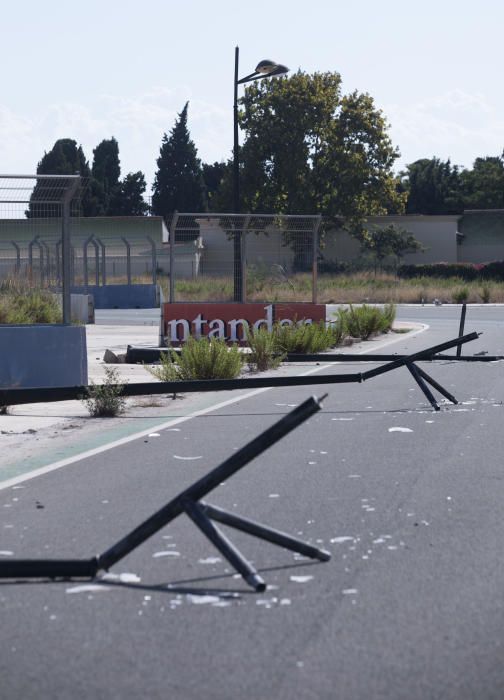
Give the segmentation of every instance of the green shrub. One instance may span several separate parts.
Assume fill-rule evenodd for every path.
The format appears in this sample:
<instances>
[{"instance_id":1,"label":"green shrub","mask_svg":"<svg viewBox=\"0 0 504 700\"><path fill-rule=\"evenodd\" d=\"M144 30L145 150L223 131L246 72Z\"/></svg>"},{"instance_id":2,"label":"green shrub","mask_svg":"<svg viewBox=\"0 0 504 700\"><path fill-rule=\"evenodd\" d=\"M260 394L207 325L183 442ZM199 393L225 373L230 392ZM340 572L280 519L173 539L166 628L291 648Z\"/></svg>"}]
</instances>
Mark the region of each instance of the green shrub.
<instances>
[{"instance_id":1,"label":"green shrub","mask_svg":"<svg viewBox=\"0 0 504 700\"><path fill-rule=\"evenodd\" d=\"M101 384L96 384L92 382L88 389L88 395L81 399L92 417L114 417L124 412L125 408L125 399L121 395L125 384L120 384L120 378L118 370L113 367L105 367L105 381Z\"/></svg>"},{"instance_id":2,"label":"green shrub","mask_svg":"<svg viewBox=\"0 0 504 700\"><path fill-rule=\"evenodd\" d=\"M462 287L455 290L452 294L452 299L454 303L462 304L467 302L469 296L469 292L467 287Z\"/></svg>"},{"instance_id":3,"label":"green shrub","mask_svg":"<svg viewBox=\"0 0 504 700\"><path fill-rule=\"evenodd\" d=\"M484 265L480 265L468 263L433 263L429 264L404 264L399 267L397 273L399 278L406 279L421 277L444 279L453 278L459 278L464 281L472 281L480 278Z\"/></svg>"},{"instance_id":4,"label":"green shrub","mask_svg":"<svg viewBox=\"0 0 504 700\"><path fill-rule=\"evenodd\" d=\"M363 305L356 307L350 305L348 309L342 309L339 313L344 318L349 335L355 338L361 338L365 340L375 334L380 333L387 332L391 327L395 318L395 306L391 304L386 305L384 309L375 306Z\"/></svg>"},{"instance_id":5,"label":"green shrub","mask_svg":"<svg viewBox=\"0 0 504 700\"><path fill-rule=\"evenodd\" d=\"M237 346L228 347L223 339L199 339L189 338L179 353L173 352L161 355L159 366L148 367L148 370L153 376L162 381L172 381L196 379L231 379L237 377L242 367L242 357Z\"/></svg>"},{"instance_id":6,"label":"green shrub","mask_svg":"<svg viewBox=\"0 0 504 700\"><path fill-rule=\"evenodd\" d=\"M281 363L285 357L285 351L282 350L278 337L278 327L274 326L272 332L264 328L251 330L247 330L246 339L251 351L246 357L250 369L254 371L263 371L277 368Z\"/></svg>"},{"instance_id":7,"label":"green shrub","mask_svg":"<svg viewBox=\"0 0 504 700\"><path fill-rule=\"evenodd\" d=\"M489 284L483 284L480 294L482 299L483 303L489 303L491 298L491 288Z\"/></svg>"},{"instance_id":8,"label":"green shrub","mask_svg":"<svg viewBox=\"0 0 504 700\"><path fill-rule=\"evenodd\" d=\"M383 316L383 323L382 332L387 332L391 330L396 316L396 308L395 304L390 303L385 305L382 312Z\"/></svg>"},{"instance_id":9,"label":"green shrub","mask_svg":"<svg viewBox=\"0 0 504 700\"><path fill-rule=\"evenodd\" d=\"M21 325L37 323L61 323L61 309L57 297L47 290L33 288L25 281L8 279L0 284L0 323Z\"/></svg>"},{"instance_id":10,"label":"green shrub","mask_svg":"<svg viewBox=\"0 0 504 700\"><path fill-rule=\"evenodd\" d=\"M328 326L322 321L316 324L305 324L277 326L276 330L278 345L284 352L291 353L318 353L333 347L340 342L344 336L344 321L339 319Z\"/></svg>"}]
</instances>

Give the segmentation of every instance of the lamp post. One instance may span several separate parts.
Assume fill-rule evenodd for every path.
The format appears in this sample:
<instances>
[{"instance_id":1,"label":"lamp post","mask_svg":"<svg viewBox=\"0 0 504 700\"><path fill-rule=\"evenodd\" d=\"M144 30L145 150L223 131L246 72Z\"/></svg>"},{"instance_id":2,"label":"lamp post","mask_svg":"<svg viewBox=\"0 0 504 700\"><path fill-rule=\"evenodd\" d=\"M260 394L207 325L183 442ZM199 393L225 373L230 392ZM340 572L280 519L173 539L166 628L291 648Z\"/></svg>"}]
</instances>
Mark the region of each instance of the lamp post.
<instances>
[{"instance_id":1,"label":"lamp post","mask_svg":"<svg viewBox=\"0 0 504 700\"><path fill-rule=\"evenodd\" d=\"M254 72L240 79L238 77L239 55L239 47L235 47L234 86L234 97L233 120L234 132L233 155L233 203L234 213L239 214L241 208L239 174L239 152L238 129L238 85L287 73L289 69L285 66L269 60L263 60L259 62ZM234 301L244 302L243 293L243 284L241 231L235 231L233 238L234 254Z\"/></svg>"}]
</instances>

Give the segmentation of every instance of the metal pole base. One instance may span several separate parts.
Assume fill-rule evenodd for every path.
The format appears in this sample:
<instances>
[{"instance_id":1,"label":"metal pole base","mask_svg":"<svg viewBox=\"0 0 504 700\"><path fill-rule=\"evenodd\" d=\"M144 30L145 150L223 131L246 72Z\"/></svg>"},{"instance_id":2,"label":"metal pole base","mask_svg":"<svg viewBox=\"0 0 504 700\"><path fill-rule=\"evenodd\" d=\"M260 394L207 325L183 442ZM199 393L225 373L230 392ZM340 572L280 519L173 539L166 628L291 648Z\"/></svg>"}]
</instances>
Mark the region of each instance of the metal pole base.
<instances>
[{"instance_id":1,"label":"metal pole base","mask_svg":"<svg viewBox=\"0 0 504 700\"><path fill-rule=\"evenodd\" d=\"M424 371L416 366L414 362L408 362L406 365L411 374L426 397L429 401L431 405L436 411L441 410L434 396L427 385L428 383L452 403L456 404L458 403L454 396L450 393Z\"/></svg>"},{"instance_id":2,"label":"metal pole base","mask_svg":"<svg viewBox=\"0 0 504 700\"><path fill-rule=\"evenodd\" d=\"M249 561L245 559L241 553L219 528L211 521L214 520L261 539L304 555L322 561L328 561L331 557L330 553L312 546L287 534L228 512L201 501L197 502L188 499L183 502L184 510L197 526L201 530L228 561L256 591L261 592L266 589L266 584Z\"/></svg>"}]
</instances>

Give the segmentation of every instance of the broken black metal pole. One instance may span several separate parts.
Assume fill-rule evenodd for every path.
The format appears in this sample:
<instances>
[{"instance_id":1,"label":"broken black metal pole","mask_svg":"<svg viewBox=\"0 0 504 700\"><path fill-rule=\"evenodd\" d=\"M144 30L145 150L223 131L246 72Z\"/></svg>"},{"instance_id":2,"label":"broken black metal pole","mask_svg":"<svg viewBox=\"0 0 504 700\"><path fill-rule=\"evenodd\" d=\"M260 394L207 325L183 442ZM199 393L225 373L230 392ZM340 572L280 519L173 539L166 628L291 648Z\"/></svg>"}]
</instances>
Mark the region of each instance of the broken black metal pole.
<instances>
[{"instance_id":1,"label":"broken black metal pole","mask_svg":"<svg viewBox=\"0 0 504 700\"><path fill-rule=\"evenodd\" d=\"M393 361L382 366L368 371L362 374L363 380L371 378L395 369L403 365L405 365L434 409L439 412L440 408L428 385L429 384L436 389L444 396L453 403L457 405L457 400L443 387L425 372L416 366L415 362L423 360L427 356L429 352L445 350L456 345L459 347L463 343L476 339L479 335L476 333L472 333L427 349Z\"/></svg>"},{"instance_id":2,"label":"broken black metal pole","mask_svg":"<svg viewBox=\"0 0 504 700\"><path fill-rule=\"evenodd\" d=\"M459 337L462 337L464 333L466 310L467 306L466 303L463 303L461 311L461 314L459 328ZM460 359L461 353L461 345L458 345L457 348L456 353L456 357Z\"/></svg>"},{"instance_id":3,"label":"broken black metal pole","mask_svg":"<svg viewBox=\"0 0 504 700\"><path fill-rule=\"evenodd\" d=\"M403 357L399 358L379 367L363 372L361 376L363 381L388 372L393 370L406 364L422 360L434 354L471 341L479 337L478 333L474 332L463 336L431 347Z\"/></svg>"},{"instance_id":4,"label":"broken black metal pole","mask_svg":"<svg viewBox=\"0 0 504 700\"><path fill-rule=\"evenodd\" d=\"M193 484L105 552L98 557L98 564L100 569L108 569L155 533L165 526L185 510L187 502L197 502L221 483L234 474L249 462L267 449L306 420L320 409L321 405L318 399L311 397L297 407L210 472Z\"/></svg>"},{"instance_id":5,"label":"broken black metal pole","mask_svg":"<svg viewBox=\"0 0 504 700\"><path fill-rule=\"evenodd\" d=\"M85 560L48 560L27 559L21 560L8 560L0 561L0 578L11 579L93 579L96 575L98 571L98 562L96 557Z\"/></svg>"},{"instance_id":6,"label":"broken black metal pole","mask_svg":"<svg viewBox=\"0 0 504 700\"><path fill-rule=\"evenodd\" d=\"M239 572L249 584L259 591L265 588L264 581L230 541L210 520L217 520L265 540L288 548L310 557L326 562L330 557L330 553L314 547L285 534L231 514L199 501L204 496L321 409L321 399L311 397L301 404L222 463L189 487L100 556L85 560L20 560L0 561L0 579L53 579L94 578L98 571L109 568L182 513L186 513Z\"/></svg>"},{"instance_id":7,"label":"broken black metal pole","mask_svg":"<svg viewBox=\"0 0 504 700\"><path fill-rule=\"evenodd\" d=\"M185 512L202 532L214 545L227 560L242 576L246 582L258 591L264 591L266 588L266 584L251 563L246 560L241 553L219 528L210 519L198 503L188 499L184 499L183 504Z\"/></svg>"},{"instance_id":8,"label":"broken black metal pole","mask_svg":"<svg viewBox=\"0 0 504 700\"><path fill-rule=\"evenodd\" d=\"M418 369L414 363L408 362L406 366L422 391L434 409L439 412L440 408L434 396L427 385L423 378L418 371Z\"/></svg>"},{"instance_id":9,"label":"broken black metal pole","mask_svg":"<svg viewBox=\"0 0 504 700\"><path fill-rule=\"evenodd\" d=\"M167 382L125 383L122 387L121 396L131 396L220 391L242 389L250 389L268 387L307 386L320 384L358 383L362 381L360 372L337 375L318 375L315 381L311 376L273 377L254 377L241 379L186 380ZM77 387L20 388L0 389L0 406L11 406L29 403L50 402L88 398L91 387L79 386Z\"/></svg>"},{"instance_id":10,"label":"broken black metal pole","mask_svg":"<svg viewBox=\"0 0 504 700\"><path fill-rule=\"evenodd\" d=\"M256 537L269 541L269 542L311 558L327 561L330 559L330 553L324 550L319 549L287 534L251 520L242 517L202 501L199 504L206 515L211 519Z\"/></svg>"}]
</instances>

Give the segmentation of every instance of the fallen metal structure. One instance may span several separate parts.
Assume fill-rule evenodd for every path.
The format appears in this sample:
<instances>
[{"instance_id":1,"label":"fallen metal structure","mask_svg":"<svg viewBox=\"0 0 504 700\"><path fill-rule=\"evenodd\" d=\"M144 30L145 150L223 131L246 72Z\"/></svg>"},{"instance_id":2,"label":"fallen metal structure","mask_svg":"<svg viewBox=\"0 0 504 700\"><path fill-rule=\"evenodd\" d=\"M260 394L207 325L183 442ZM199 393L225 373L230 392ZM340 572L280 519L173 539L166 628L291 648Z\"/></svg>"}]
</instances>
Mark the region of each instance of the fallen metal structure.
<instances>
[{"instance_id":1,"label":"fallen metal structure","mask_svg":"<svg viewBox=\"0 0 504 700\"><path fill-rule=\"evenodd\" d=\"M226 460L190 486L102 554L88 559L60 559L16 560L0 561L0 579L24 580L29 579L94 579L100 571L107 570L184 512L229 562L256 591L265 591L266 584L260 575L215 523L218 522L310 558L328 562L330 553L297 539L290 535L216 507L202 500L210 492L321 409L321 400L311 397L305 401Z\"/></svg>"},{"instance_id":2,"label":"fallen metal structure","mask_svg":"<svg viewBox=\"0 0 504 700\"><path fill-rule=\"evenodd\" d=\"M121 395L126 396L216 391L270 387L318 385L346 383L361 383L373 377L393 370L405 365L435 410L440 409L426 383L431 385L453 403L457 403L455 399L426 373L414 364L419 361L429 361L447 349L458 347L479 337L478 333L474 332L409 355L395 356L385 365L365 372L336 374L318 374L314 376L272 377L255 377L239 379L186 380L167 382L132 383L123 385ZM87 398L92 387L80 386L78 387L18 388L0 389L0 405L10 406L29 403L58 401ZM326 362L328 356L321 355L317 356L317 361ZM357 356L369 360L369 356Z\"/></svg>"}]
</instances>

